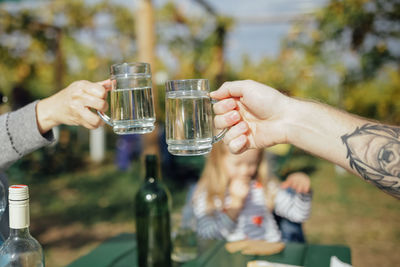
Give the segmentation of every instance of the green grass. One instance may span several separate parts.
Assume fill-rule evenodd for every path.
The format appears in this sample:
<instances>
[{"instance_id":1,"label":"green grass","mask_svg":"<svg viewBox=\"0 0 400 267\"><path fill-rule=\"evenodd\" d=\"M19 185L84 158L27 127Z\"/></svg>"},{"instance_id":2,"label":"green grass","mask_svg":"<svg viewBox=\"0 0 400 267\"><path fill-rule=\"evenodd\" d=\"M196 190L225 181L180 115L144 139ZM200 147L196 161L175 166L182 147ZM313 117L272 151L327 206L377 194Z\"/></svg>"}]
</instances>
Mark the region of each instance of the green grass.
<instances>
[{"instance_id":1,"label":"green grass","mask_svg":"<svg viewBox=\"0 0 400 267\"><path fill-rule=\"evenodd\" d=\"M305 223L306 235L309 243L335 244L346 244L352 249L353 261L353 266L397 266L399 258L395 252L400 244L400 206L398 200L384 193L362 179L346 172L337 174L333 165L325 162L319 162L318 170L312 177L312 186L314 190L312 217Z\"/></svg>"},{"instance_id":2,"label":"green grass","mask_svg":"<svg viewBox=\"0 0 400 267\"><path fill-rule=\"evenodd\" d=\"M16 182L30 182L32 234L43 244L46 253L46 259L49 266L63 266L91 250L102 241L121 232L134 232L133 202L134 196L142 180L143 172L140 162L135 161L130 170L123 172L117 170L111 162L101 165L89 165L86 169L43 178L33 181L27 177L20 177ZM333 165L315 158L312 164L316 171L312 174L313 200L313 209L311 217L305 224L307 242L323 244L346 244L352 249L353 265L357 267L370 266L397 266L399 258L396 252L400 244L400 206L397 200L349 173L337 173ZM173 217L175 222L185 201L187 185L183 182L167 176L164 180L172 194L173 202ZM195 161L188 163L196 165ZM181 162L181 166L187 163Z\"/></svg>"},{"instance_id":3,"label":"green grass","mask_svg":"<svg viewBox=\"0 0 400 267\"><path fill-rule=\"evenodd\" d=\"M31 197L31 209L32 217L38 217L41 221L44 219L54 224L61 224L79 222L89 225L99 222L119 222L130 221L134 219L133 200L135 194L143 180L143 171L139 162L135 161L129 171L119 171L111 164L104 166L94 166L85 171L67 174L63 174L50 180L45 184L35 184L30 187ZM177 209L182 206L186 196L185 188L181 188L177 183L164 178L164 182L173 194L173 209Z\"/></svg>"}]
</instances>

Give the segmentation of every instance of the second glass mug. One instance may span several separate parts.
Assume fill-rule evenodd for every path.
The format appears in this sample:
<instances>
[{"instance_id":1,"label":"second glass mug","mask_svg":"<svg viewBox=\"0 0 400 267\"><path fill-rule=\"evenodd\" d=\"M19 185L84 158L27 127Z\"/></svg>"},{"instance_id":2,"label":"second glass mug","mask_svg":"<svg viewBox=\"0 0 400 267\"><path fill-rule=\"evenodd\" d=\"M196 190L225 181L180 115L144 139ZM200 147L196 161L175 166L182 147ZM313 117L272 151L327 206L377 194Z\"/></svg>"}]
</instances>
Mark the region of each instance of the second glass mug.
<instances>
[{"instance_id":1,"label":"second glass mug","mask_svg":"<svg viewBox=\"0 0 400 267\"><path fill-rule=\"evenodd\" d=\"M150 64L146 63L123 63L121 64L115 64L111 66L111 75L110 108L111 118L102 112L98 112L99 116L108 124L113 127L113 131L117 134L142 134L152 132L155 128L154 124L156 119L155 116L152 89L151 73Z\"/></svg>"},{"instance_id":2,"label":"second glass mug","mask_svg":"<svg viewBox=\"0 0 400 267\"><path fill-rule=\"evenodd\" d=\"M186 156L201 155L209 153L212 149L212 145L222 139L228 129L225 129L216 136L213 135L213 128L212 106L213 101L209 95L209 83L207 79L189 79L187 80L171 80L166 82L166 141L168 145L168 151L174 155Z\"/></svg>"}]
</instances>

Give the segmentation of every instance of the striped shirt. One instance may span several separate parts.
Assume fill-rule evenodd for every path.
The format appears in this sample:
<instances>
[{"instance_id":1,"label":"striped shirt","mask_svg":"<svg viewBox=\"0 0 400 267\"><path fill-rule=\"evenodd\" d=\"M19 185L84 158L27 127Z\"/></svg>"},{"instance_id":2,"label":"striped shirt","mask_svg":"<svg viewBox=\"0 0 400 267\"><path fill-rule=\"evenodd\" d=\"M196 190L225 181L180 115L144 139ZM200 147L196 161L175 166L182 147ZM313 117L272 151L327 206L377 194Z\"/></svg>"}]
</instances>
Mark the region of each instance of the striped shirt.
<instances>
[{"instance_id":1,"label":"striped shirt","mask_svg":"<svg viewBox=\"0 0 400 267\"><path fill-rule=\"evenodd\" d=\"M217 208L212 214L207 213L207 192L199 192L193 200L192 203L193 212L197 222L197 232L200 237L206 239L225 239L229 241L233 241L245 239L260 239L272 242L281 241L281 235L276 221L272 213L266 205L264 188L256 181L252 181L248 195L245 200L244 205L235 222L223 211L221 202L216 199L214 203ZM294 194L269 183L268 187L272 187L277 191L274 200L274 212L278 215L294 222L303 222L309 217L311 210L311 194ZM230 203L229 194L225 199L225 203Z\"/></svg>"}]
</instances>

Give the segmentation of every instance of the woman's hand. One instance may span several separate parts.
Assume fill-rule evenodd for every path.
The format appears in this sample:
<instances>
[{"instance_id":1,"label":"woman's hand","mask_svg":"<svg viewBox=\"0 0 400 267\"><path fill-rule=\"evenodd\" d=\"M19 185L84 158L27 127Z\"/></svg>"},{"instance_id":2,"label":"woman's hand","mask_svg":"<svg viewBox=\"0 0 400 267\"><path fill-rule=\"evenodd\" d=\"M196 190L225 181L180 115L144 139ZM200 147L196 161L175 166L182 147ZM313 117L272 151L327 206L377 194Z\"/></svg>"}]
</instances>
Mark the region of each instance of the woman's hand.
<instances>
[{"instance_id":1,"label":"woman's hand","mask_svg":"<svg viewBox=\"0 0 400 267\"><path fill-rule=\"evenodd\" d=\"M103 123L99 116L89 109L94 109L104 112L109 108L106 100L107 92L110 86L110 80L105 80L105 81L94 83L87 81L78 81L74 82L64 89L53 95L38 102L37 107L36 105L38 127L41 134L45 133L54 127L61 124L72 125L81 125L89 129L94 129L98 127Z\"/></svg>"}]
</instances>

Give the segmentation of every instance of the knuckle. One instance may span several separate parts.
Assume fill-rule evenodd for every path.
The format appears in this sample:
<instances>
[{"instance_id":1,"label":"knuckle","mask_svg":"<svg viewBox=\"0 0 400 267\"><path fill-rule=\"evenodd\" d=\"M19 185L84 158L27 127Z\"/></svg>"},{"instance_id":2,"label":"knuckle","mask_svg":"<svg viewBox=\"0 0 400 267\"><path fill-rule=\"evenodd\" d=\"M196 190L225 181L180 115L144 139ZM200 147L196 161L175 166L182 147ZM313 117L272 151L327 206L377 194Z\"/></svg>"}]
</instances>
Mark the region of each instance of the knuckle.
<instances>
[{"instance_id":1,"label":"knuckle","mask_svg":"<svg viewBox=\"0 0 400 267\"><path fill-rule=\"evenodd\" d=\"M101 98L105 98L106 94L107 94L106 89L104 86L100 85L98 85L97 88L98 88L97 91L98 91Z\"/></svg>"},{"instance_id":2,"label":"knuckle","mask_svg":"<svg viewBox=\"0 0 400 267\"><path fill-rule=\"evenodd\" d=\"M96 128L98 128L101 124L102 121L101 120L99 117L96 117L94 120L93 126Z\"/></svg>"},{"instance_id":3,"label":"knuckle","mask_svg":"<svg viewBox=\"0 0 400 267\"><path fill-rule=\"evenodd\" d=\"M84 87L85 86L85 82L87 81L81 80L77 81L76 80L73 84L77 87Z\"/></svg>"}]
</instances>

